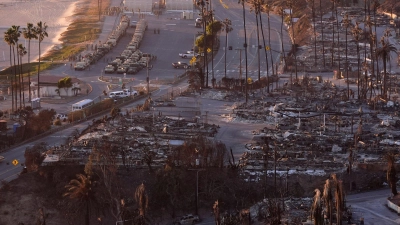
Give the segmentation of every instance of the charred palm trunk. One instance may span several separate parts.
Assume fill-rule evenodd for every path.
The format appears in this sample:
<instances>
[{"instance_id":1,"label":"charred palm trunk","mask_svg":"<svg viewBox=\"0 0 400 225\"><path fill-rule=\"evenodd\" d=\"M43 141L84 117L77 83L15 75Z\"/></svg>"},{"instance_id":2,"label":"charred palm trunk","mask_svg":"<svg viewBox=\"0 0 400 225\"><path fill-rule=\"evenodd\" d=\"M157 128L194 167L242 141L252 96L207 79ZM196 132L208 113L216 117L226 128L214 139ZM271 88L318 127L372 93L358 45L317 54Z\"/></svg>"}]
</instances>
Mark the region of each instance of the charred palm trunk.
<instances>
[{"instance_id":1,"label":"charred palm trunk","mask_svg":"<svg viewBox=\"0 0 400 225\"><path fill-rule=\"evenodd\" d=\"M315 3L314 1L316 0L312 0L312 18L313 24L314 40L314 66L318 65L317 64L317 43L316 32L315 15Z\"/></svg>"},{"instance_id":2,"label":"charred palm trunk","mask_svg":"<svg viewBox=\"0 0 400 225\"><path fill-rule=\"evenodd\" d=\"M297 65L297 54L296 56L297 50L296 41L295 36L293 20L293 12L292 14L293 6L293 2L292 2L290 10L290 17L291 21L292 35L293 42L292 53L294 54L295 64L295 76L296 82L298 82Z\"/></svg>"},{"instance_id":3,"label":"charred palm trunk","mask_svg":"<svg viewBox=\"0 0 400 225\"><path fill-rule=\"evenodd\" d=\"M340 39L339 24L338 17L337 4L335 10L336 15L336 19L337 33L337 44L338 52L337 50L338 54L338 73L340 74L338 74L341 80L341 58L340 53L341 55L340 46Z\"/></svg>"},{"instance_id":4,"label":"charred palm trunk","mask_svg":"<svg viewBox=\"0 0 400 225\"><path fill-rule=\"evenodd\" d=\"M322 1L320 0L320 14L321 28L321 32L322 38L321 36L322 46L322 51L323 63L324 69L326 65L325 60L325 52L324 35L324 29L322 17L323 16L322 7Z\"/></svg>"},{"instance_id":5,"label":"charred palm trunk","mask_svg":"<svg viewBox=\"0 0 400 225\"><path fill-rule=\"evenodd\" d=\"M334 65L334 54L335 38L335 32L334 23L332 20L332 37L331 54L331 65L332 69ZM332 10L331 15L332 13L332 19L333 19L335 3L335 1L333 0L332 3ZM337 21L337 18L336 19Z\"/></svg>"},{"instance_id":6,"label":"charred palm trunk","mask_svg":"<svg viewBox=\"0 0 400 225\"><path fill-rule=\"evenodd\" d=\"M263 29L263 26L261 14L260 12L259 17L260 23L262 36L264 49L266 63L267 69L267 93L271 92L270 91L270 86L269 73L269 69L268 56L267 51L265 45L266 47L265 37Z\"/></svg>"},{"instance_id":7,"label":"charred palm trunk","mask_svg":"<svg viewBox=\"0 0 400 225\"><path fill-rule=\"evenodd\" d=\"M258 71L258 79L259 83L261 81L260 66L260 44L259 35L260 37L259 32L260 28L259 25L258 14L261 14L260 9L254 9L256 10L255 14L256 18L256 25L257 31L256 29L257 41L257 55Z\"/></svg>"},{"instance_id":8,"label":"charred palm trunk","mask_svg":"<svg viewBox=\"0 0 400 225\"><path fill-rule=\"evenodd\" d=\"M387 99L387 64L386 62L387 58L385 54L384 54L382 58L383 64L383 68L384 72L383 77L383 85L382 96L384 96L384 99Z\"/></svg>"},{"instance_id":9,"label":"charred palm trunk","mask_svg":"<svg viewBox=\"0 0 400 225\"><path fill-rule=\"evenodd\" d=\"M245 2L246 1L242 0L242 4L243 20L244 36L245 40L244 44L245 58L245 74L246 78L245 83L245 92L246 98L245 96L246 105L248 101L248 81L247 83L248 77L248 64L247 47L247 34L245 24L246 24L245 13Z\"/></svg>"},{"instance_id":10,"label":"charred palm trunk","mask_svg":"<svg viewBox=\"0 0 400 225\"><path fill-rule=\"evenodd\" d=\"M358 78L357 87L357 98L360 99L360 57L359 42L358 37L356 41L357 47L357 80Z\"/></svg>"},{"instance_id":11,"label":"charred palm trunk","mask_svg":"<svg viewBox=\"0 0 400 225\"><path fill-rule=\"evenodd\" d=\"M283 59L285 65L285 69L287 65L286 60L286 56L284 48L283 39L283 30L284 16L284 12L282 7L281 18L281 36L280 34L281 38L281 44ZM267 66L268 68L268 63ZM265 42L264 43L265 45Z\"/></svg>"},{"instance_id":12,"label":"charred palm trunk","mask_svg":"<svg viewBox=\"0 0 400 225\"><path fill-rule=\"evenodd\" d=\"M379 64L378 60L374 60L376 61L376 70L377 82L381 81L381 78L379 70ZM375 6L374 8L374 26L375 34L377 35L376 25L376 10L377 10ZM378 47L378 41L376 40L375 43L375 49L379 48ZM380 89L381 93L382 96L382 89ZM376 35L376 38L378 37Z\"/></svg>"},{"instance_id":13,"label":"charred palm trunk","mask_svg":"<svg viewBox=\"0 0 400 225\"><path fill-rule=\"evenodd\" d=\"M347 99L350 99L350 95L349 82L348 63L348 53L347 48L348 44L347 40L348 41L347 35L348 25L346 25L345 32L345 60L346 60L345 64L346 68L345 67L346 72L347 86Z\"/></svg>"},{"instance_id":14,"label":"charred palm trunk","mask_svg":"<svg viewBox=\"0 0 400 225\"><path fill-rule=\"evenodd\" d=\"M268 44L270 48L271 48L271 35L270 37L271 32L269 31L271 31L270 26L270 13L268 10L267 14L268 18L267 16L268 30ZM272 53L271 49L269 51L270 55L271 64L272 72L273 75L278 74L276 70L274 74L274 63L272 55ZM261 17L260 20L261 22Z\"/></svg>"}]
</instances>

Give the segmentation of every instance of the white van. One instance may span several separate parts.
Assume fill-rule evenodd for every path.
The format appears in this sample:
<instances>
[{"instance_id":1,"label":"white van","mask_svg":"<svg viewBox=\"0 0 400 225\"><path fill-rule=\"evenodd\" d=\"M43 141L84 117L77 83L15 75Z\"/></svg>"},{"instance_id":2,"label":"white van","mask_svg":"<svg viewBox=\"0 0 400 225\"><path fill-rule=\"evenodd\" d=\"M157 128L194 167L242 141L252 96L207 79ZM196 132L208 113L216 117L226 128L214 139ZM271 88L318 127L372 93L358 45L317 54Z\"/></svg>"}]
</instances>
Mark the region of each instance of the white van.
<instances>
[{"instance_id":1,"label":"white van","mask_svg":"<svg viewBox=\"0 0 400 225\"><path fill-rule=\"evenodd\" d=\"M127 96L125 92L123 91L116 91L114 92L110 92L109 95L110 98L122 98Z\"/></svg>"},{"instance_id":2,"label":"white van","mask_svg":"<svg viewBox=\"0 0 400 225\"><path fill-rule=\"evenodd\" d=\"M138 92L137 94L137 91L133 90L131 91L128 89L124 89L123 91L126 96L137 96Z\"/></svg>"}]
</instances>

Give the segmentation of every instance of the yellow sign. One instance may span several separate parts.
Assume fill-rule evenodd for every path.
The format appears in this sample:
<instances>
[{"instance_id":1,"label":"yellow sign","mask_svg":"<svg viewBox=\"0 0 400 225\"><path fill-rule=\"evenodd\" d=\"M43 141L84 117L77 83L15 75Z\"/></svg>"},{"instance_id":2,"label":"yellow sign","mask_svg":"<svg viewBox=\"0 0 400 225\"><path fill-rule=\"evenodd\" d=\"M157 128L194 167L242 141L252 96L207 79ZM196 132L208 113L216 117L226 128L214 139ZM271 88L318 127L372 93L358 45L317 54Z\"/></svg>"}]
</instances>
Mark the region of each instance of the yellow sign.
<instances>
[{"instance_id":1,"label":"yellow sign","mask_svg":"<svg viewBox=\"0 0 400 225\"><path fill-rule=\"evenodd\" d=\"M271 47L267 46L264 48L268 51L271 49L269 48Z\"/></svg>"},{"instance_id":2,"label":"yellow sign","mask_svg":"<svg viewBox=\"0 0 400 225\"><path fill-rule=\"evenodd\" d=\"M252 78L248 78L247 80L248 84L251 84L253 82Z\"/></svg>"},{"instance_id":3,"label":"yellow sign","mask_svg":"<svg viewBox=\"0 0 400 225\"><path fill-rule=\"evenodd\" d=\"M210 47L209 49L208 47L207 52L210 53L211 51Z\"/></svg>"},{"instance_id":4,"label":"yellow sign","mask_svg":"<svg viewBox=\"0 0 400 225\"><path fill-rule=\"evenodd\" d=\"M18 165L19 161L18 163L18 160L14 159L12 162L12 163L14 166Z\"/></svg>"},{"instance_id":5,"label":"yellow sign","mask_svg":"<svg viewBox=\"0 0 400 225\"><path fill-rule=\"evenodd\" d=\"M192 57L192 61L195 61L196 59L196 57Z\"/></svg>"}]
</instances>

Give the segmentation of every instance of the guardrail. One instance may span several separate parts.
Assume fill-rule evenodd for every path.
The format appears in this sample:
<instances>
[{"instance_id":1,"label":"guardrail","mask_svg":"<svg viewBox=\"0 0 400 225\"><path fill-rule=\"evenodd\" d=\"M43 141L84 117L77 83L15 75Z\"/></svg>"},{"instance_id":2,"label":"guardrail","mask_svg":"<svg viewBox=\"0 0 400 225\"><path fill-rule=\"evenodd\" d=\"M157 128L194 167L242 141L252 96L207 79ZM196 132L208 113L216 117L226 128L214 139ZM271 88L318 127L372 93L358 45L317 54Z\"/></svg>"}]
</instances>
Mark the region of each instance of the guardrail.
<instances>
[{"instance_id":1,"label":"guardrail","mask_svg":"<svg viewBox=\"0 0 400 225\"><path fill-rule=\"evenodd\" d=\"M400 207L395 204L388 198L387 200L387 204L388 208L392 209L393 210L399 214L400 214Z\"/></svg>"}]
</instances>

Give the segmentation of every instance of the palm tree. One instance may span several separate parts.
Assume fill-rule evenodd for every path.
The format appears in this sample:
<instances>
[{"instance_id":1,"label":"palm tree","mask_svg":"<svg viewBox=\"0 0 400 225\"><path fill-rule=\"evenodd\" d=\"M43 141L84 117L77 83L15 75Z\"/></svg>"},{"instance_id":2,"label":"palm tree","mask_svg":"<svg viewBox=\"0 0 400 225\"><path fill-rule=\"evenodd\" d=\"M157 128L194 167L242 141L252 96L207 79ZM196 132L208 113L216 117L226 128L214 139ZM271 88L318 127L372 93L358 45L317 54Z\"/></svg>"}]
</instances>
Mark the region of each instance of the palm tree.
<instances>
[{"instance_id":1,"label":"palm tree","mask_svg":"<svg viewBox=\"0 0 400 225\"><path fill-rule=\"evenodd\" d=\"M268 33L268 45L271 49L271 38L270 17L270 13L272 9L272 6L269 4L264 4L263 1L265 0L262 0L262 3L260 3L265 5L261 8L267 13ZM275 72L277 73L277 71L275 71L274 73L274 63L272 55L272 51L270 49L269 51L271 63L272 73L274 76ZM261 12L259 15L260 19L262 35L263 35L264 45L265 47L265 41L262 22L261 16ZM268 65L268 61L267 62L267 71L269 70ZM267 61L268 59L267 55L266 58ZM266 51L265 54L267 54ZM283 48L282 49L283 51ZM267 74L268 76L268 73Z\"/></svg>"},{"instance_id":2,"label":"palm tree","mask_svg":"<svg viewBox=\"0 0 400 225\"><path fill-rule=\"evenodd\" d=\"M9 45L10 55L9 54L10 60L10 67L12 67L12 46L15 44L13 36L13 32L12 28L9 28L4 34L4 41ZM11 77L10 82L12 98L12 110L14 113L14 79L15 78Z\"/></svg>"},{"instance_id":3,"label":"palm tree","mask_svg":"<svg viewBox=\"0 0 400 225\"><path fill-rule=\"evenodd\" d=\"M336 215L337 225L342 225L342 211L344 208L344 197L343 192L342 181L338 180L336 174L332 174L332 177L335 188L335 201Z\"/></svg>"},{"instance_id":4,"label":"palm tree","mask_svg":"<svg viewBox=\"0 0 400 225\"><path fill-rule=\"evenodd\" d=\"M323 225L324 223L324 219L322 211L321 195L321 191L319 189L315 189L314 192L315 192L314 201L311 209L312 213L312 217L314 220L314 225Z\"/></svg>"},{"instance_id":5,"label":"palm tree","mask_svg":"<svg viewBox=\"0 0 400 225\"><path fill-rule=\"evenodd\" d=\"M312 13L311 13L313 25L314 42L314 66L318 65L317 64L317 48L316 44L317 42L316 37L316 33L315 16L315 0L308 0L311 1L312 7L311 6Z\"/></svg>"},{"instance_id":6,"label":"palm tree","mask_svg":"<svg viewBox=\"0 0 400 225\"><path fill-rule=\"evenodd\" d=\"M390 186L393 196L395 196L398 194L397 190L396 181L397 183L395 164L395 157L393 153L388 153L385 157L388 162L387 175L387 180Z\"/></svg>"},{"instance_id":7,"label":"palm tree","mask_svg":"<svg viewBox=\"0 0 400 225\"><path fill-rule=\"evenodd\" d=\"M261 15L261 13L259 13L259 17L261 29L262 36L264 49L266 63L267 69L267 92L268 94L270 92L269 87L270 89L269 71L269 67L267 50L265 42L265 38L263 26ZM270 36L270 27L269 23L271 7L269 4L265 4L263 7L263 9L266 13L267 11L268 21L268 26L269 38ZM272 55L271 50L269 50L271 58L272 58ZM269 43L268 45L270 49L270 37L269 39ZM282 50L283 52L283 48L282 46ZM283 47L283 42L282 45ZM273 67L273 63L272 66ZM273 72L273 68L272 69ZM283 25L283 22L282 23ZM272 60L271 61L272 63Z\"/></svg>"},{"instance_id":8,"label":"palm tree","mask_svg":"<svg viewBox=\"0 0 400 225\"><path fill-rule=\"evenodd\" d=\"M376 51L376 56L378 59L382 59L383 63L384 72L383 77L383 83L382 96L385 98L383 99L387 99L387 62L389 62L390 64L391 54L392 52L397 53L397 51L396 47L383 37L381 39L381 47L377 48Z\"/></svg>"},{"instance_id":9,"label":"palm tree","mask_svg":"<svg viewBox=\"0 0 400 225\"><path fill-rule=\"evenodd\" d=\"M296 83L298 79L297 70L297 54L296 56L297 50L296 41L295 36L293 20L293 16L294 0L289 0L288 5L290 9L290 25L292 29L292 40L293 44L292 48L292 52L294 56L295 64L295 73Z\"/></svg>"},{"instance_id":10,"label":"palm tree","mask_svg":"<svg viewBox=\"0 0 400 225\"><path fill-rule=\"evenodd\" d=\"M285 68L287 64L286 61L286 57L284 49L283 40L283 30L284 18L285 12L283 6L280 6L279 9L278 9L281 14L281 36L280 34L281 38L281 46L282 50L283 58L285 64ZM268 86L268 93L269 91L269 84Z\"/></svg>"},{"instance_id":11,"label":"palm tree","mask_svg":"<svg viewBox=\"0 0 400 225\"><path fill-rule=\"evenodd\" d=\"M376 38L373 36L372 27L372 21L370 16L369 15L366 17L366 21L365 24L368 28L369 31L368 32L369 34L367 38L369 41L370 47L369 51L370 50L371 68L371 77L374 77L374 69L375 61L374 63L375 58L373 52L373 47L375 43L374 42ZM367 63L366 60L365 58L365 63ZM372 93L372 88L371 90L371 95ZM367 80L367 77L366 78Z\"/></svg>"},{"instance_id":12,"label":"palm tree","mask_svg":"<svg viewBox=\"0 0 400 225\"><path fill-rule=\"evenodd\" d=\"M15 57L17 54L17 56L19 55L14 52L19 50L15 50L16 46L18 46L18 42L21 32L19 29L21 27L14 25L10 28L12 29L13 46L12 50L13 50L14 69L14 74L15 90L15 96L14 94L15 100L15 107L17 110L18 106L18 98L17 100L18 94L17 95L18 88L20 92L21 90L19 84L18 86L17 77L17 73L19 62L19 57L17 57L18 63L17 65L15 61ZM21 102L21 99L20 100Z\"/></svg>"},{"instance_id":13,"label":"palm tree","mask_svg":"<svg viewBox=\"0 0 400 225\"><path fill-rule=\"evenodd\" d=\"M244 38L244 46L243 44L245 55L245 78L246 76L245 85L245 93L246 97L245 100L247 105L248 99L248 81L247 83L248 77L248 68L247 45L247 35L246 28L245 11L245 0L239 0L238 4L242 4L243 20Z\"/></svg>"},{"instance_id":14,"label":"palm tree","mask_svg":"<svg viewBox=\"0 0 400 225\"><path fill-rule=\"evenodd\" d=\"M200 0L198 1L197 2L197 6L201 7L201 15L203 26L203 63L203 67L200 71L202 79L204 82L204 76L206 65L207 58L206 53L206 35L205 37L206 31L206 26L205 15L205 11L206 1L204 0ZM201 87L205 87L204 86L208 87L208 75L207 73L207 77L206 86L203 81L202 83L201 81Z\"/></svg>"},{"instance_id":15,"label":"palm tree","mask_svg":"<svg viewBox=\"0 0 400 225\"><path fill-rule=\"evenodd\" d=\"M27 23L27 27L25 28L23 28L23 35L25 39L28 39L28 74L28 78L29 98L29 102L31 102L31 88L30 71L30 45L31 39L37 39L37 35L35 33L34 25L31 23Z\"/></svg>"},{"instance_id":16,"label":"palm tree","mask_svg":"<svg viewBox=\"0 0 400 225\"><path fill-rule=\"evenodd\" d=\"M260 54L259 45L260 47L259 40L259 29L260 31L258 15L261 13L261 1L263 0L253 0L249 3L251 3L251 6L250 11L254 11L254 12L256 19L256 28L257 42L257 46L258 70L258 80L260 81L261 78L260 73Z\"/></svg>"},{"instance_id":17,"label":"palm tree","mask_svg":"<svg viewBox=\"0 0 400 225\"><path fill-rule=\"evenodd\" d=\"M376 66L378 63L376 59L376 55L374 53L377 40L376 39L376 34L374 31L370 36L370 50L372 62L371 64L372 66L371 74L373 78L374 77L375 69L375 61L377 62ZM372 97L372 81L371 83L371 87L370 100ZM376 77L378 81L379 75L378 71Z\"/></svg>"},{"instance_id":18,"label":"palm tree","mask_svg":"<svg viewBox=\"0 0 400 225\"><path fill-rule=\"evenodd\" d=\"M144 183L143 183L137 187L134 194L135 201L137 202L139 210L139 216L144 219L145 217L148 206L148 197Z\"/></svg>"},{"instance_id":19,"label":"palm tree","mask_svg":"<svg viewBox=\"0 0 400 225\"><path fill-rule=\"evenodd\" d=\"M373 9L374 25L374 33L377 34L376 25L377 24L376 19L376 14L377 10L380 5L379 1L377 0L373 0ZM374 60L376 61L376 67L377 81L381 81L381 79L379 69L379 64L378 60ZM375 35L375 49L379 48L378 47L377 35L376 37Z\"/></svg>"},{"instance_id":20,"label":"palm tree","mask_svg":"<svg viewBox=\"0 0 400 225\"><path fill-rule=\"evenodd\" d=\"M225 66L225 72L224 76L226 79L226 56L228 44L228 33L232 31L233 30L231 20L230 20L226 18L223 22L225 31L226 32L225 43L225 64L224 62Z\"/></svg>"},{"instance_id":21,"label":"palm tree","mask_svg":"<svg viewBox=\"0 0 400 225\"><path fill-rule=\"evenodd\" d=\"M25 46L24 46L21 44L19 44L18 47L18 53L20 60L20 77L19 81L21 90L20 93L20 99L22 99L23 105L25 109L25 104L24 87L23 77L22 68L22 57L26 55L27 53ZM20 103L20 108L22 108L21 104L21 100ZM21 93L22 91L22 96L21 98Z\"/></svg>"},{"instance_id":22,"label":"palm tree","mask_svg":"<svg viewBox=\"0 0 400 225\"><path fill-rule=\"evenodd\" d=\"M323 198L327 213L327 217L329 218L329 224L331 225L332 223L332 205L333 201L332 190L331 186L330 181L328 178L325 182L323 193Z\"/></svg>"},{"instance_id":23,"label":"palm tree","mask_svg":"<svg viewBox=\"0 0 400 225\"><path fill-rule=\"evenodd\" d=\"M38 73L38 82L37 87L38 85L38 90L37 96L40 97L40 72L41 54L41 42L45 39L43 38L48 37L47 28L48 28L47 24L40 21L39 23L38 21L36 28L35 26L34 32L37 36L39 44L39 56Z\"/></svg>"},{"instance_id":24,"label":"palm tree","mask_svg":"<svg viewBox=\"0 0 400 225\"><path fill-rule=\"evenodd\" d=\"M358 68L357 73L357 81L358 79L357 86L357 91L358 99L360 99L360 60L359 47L359 43L361 36L362 30L359 26L359 22L356 22L356 24L352 30L352 32L355 42L356 40L357 50L357 64Z\"/></svg>"},{"instance_id":25,"label":"palm tree","mask_svg":"<svg viewBox=\"0 0 400 225\"><path fill-rule=\"evenodd\" d=\"M90 206L91 200L92 202L94 198L94 194L92 188L93 184L92 184L90 176L88 176L81 174L77 174L77 179L72 179L69 183L69 184L65 186L66 190L66 191L63 195L63 197L68 197L71 199L75 200L84 205L85 209L86 209L85 214L85 225L89 225L90 221Z\"/></svg>"},{"instance_id":26,"label":"palm tree","mask_svg":"<svg viewBox=\"0 0 400 225\"><path fill-rule=\"evenodd\" d=\"M349 27L351 22L349 18L347 12L344 17L342 22L345 27L345 55L346 59L345 63L346 69L345 67L346 72L347 86L347 99L350 99L350 93L349 82L348 65L348 58L347 43L348 45L347 38L347 33L348 27Z\"/></svg>"}]
</instances>

